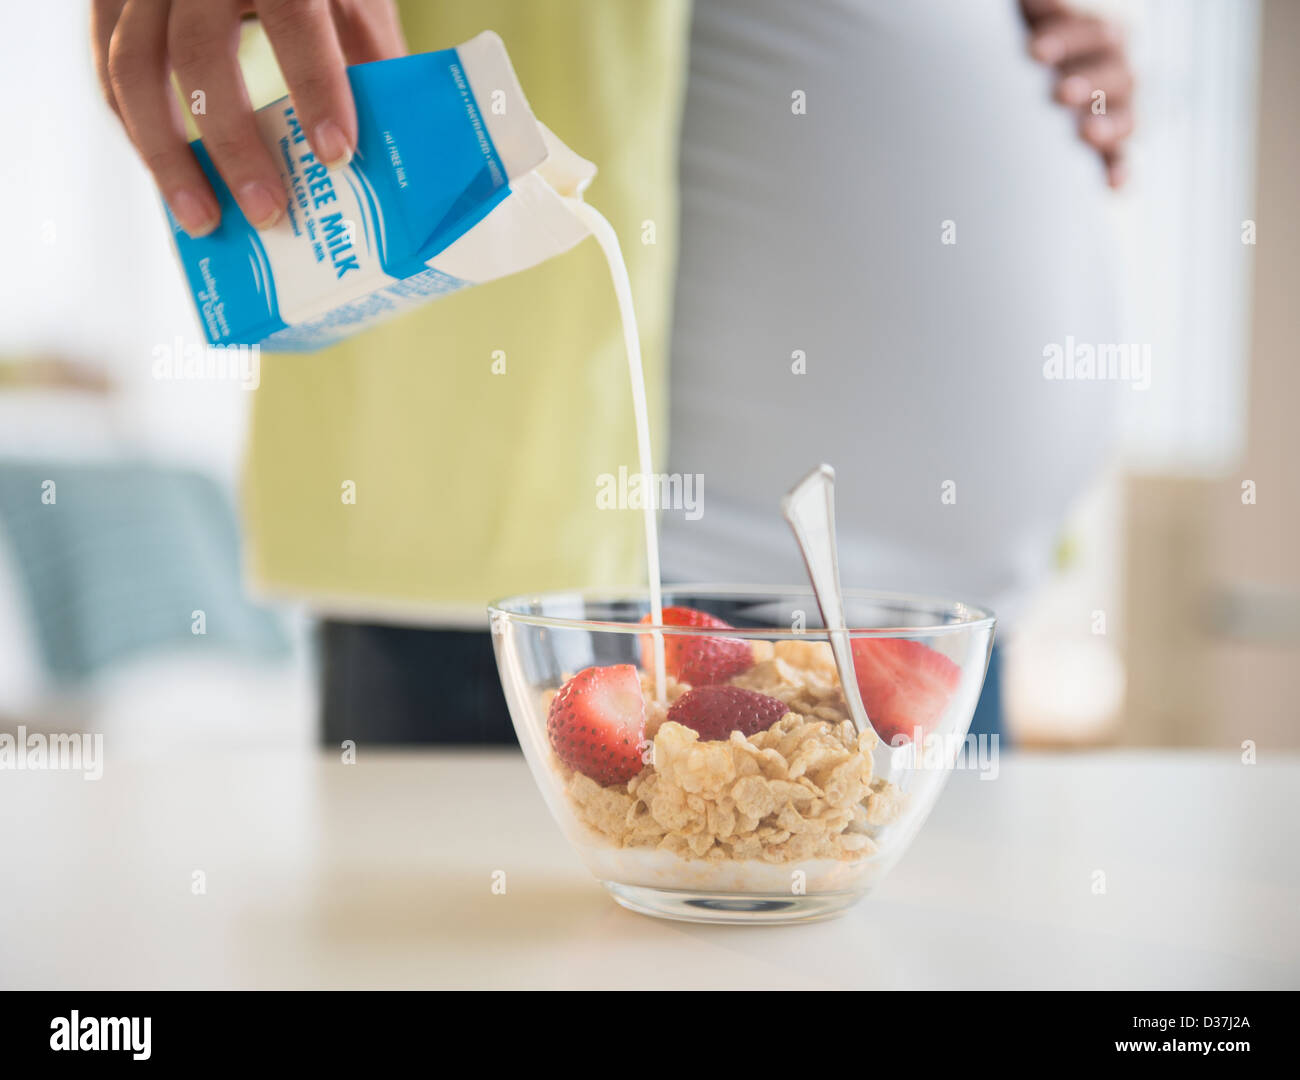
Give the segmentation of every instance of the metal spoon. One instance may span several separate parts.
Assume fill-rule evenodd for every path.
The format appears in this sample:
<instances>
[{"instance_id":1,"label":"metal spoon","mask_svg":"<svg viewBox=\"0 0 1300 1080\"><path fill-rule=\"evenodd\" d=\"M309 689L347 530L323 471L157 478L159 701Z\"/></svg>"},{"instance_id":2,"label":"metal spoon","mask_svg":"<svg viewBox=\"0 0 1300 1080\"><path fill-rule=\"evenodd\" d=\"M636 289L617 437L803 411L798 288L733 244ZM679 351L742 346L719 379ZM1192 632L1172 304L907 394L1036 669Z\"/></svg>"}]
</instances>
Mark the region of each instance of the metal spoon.
<instances>
[{"instance_id":1,"label":"metal spoon","mask_svg":"<svg viewBox=\"0 0 1300 1080\"><path fill-rule=\"evenodd\" d=\"M807 475L781 499L782 514L792 529L806 565L816 599L829 637L843 692L853 722L859 733L872 729L860 693L853 661L840 585L834 515L834 469L823 463Z\"/></svg>"}]
</instances>

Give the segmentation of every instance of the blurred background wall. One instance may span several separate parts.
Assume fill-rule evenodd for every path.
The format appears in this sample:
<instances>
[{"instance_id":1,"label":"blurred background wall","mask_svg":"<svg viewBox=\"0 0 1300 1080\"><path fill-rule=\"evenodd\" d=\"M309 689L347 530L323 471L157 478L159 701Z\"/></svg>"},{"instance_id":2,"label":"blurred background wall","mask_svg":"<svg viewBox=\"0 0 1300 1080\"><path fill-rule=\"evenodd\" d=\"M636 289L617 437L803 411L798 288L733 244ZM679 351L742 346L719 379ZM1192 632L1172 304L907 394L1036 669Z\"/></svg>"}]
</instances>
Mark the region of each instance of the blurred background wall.
<instances>
[{"instance_id":1,"label":"blurred background wall","mask_svg":"<svg viewBox=\"0 0 1300 1080\"><path fill-rule=\"evenodd\" d=\"M1300 481L1300 428L1295 419L1300 396L1300 313L1300 227L1296 215L1300 174L1300 4L1269 0L1263 6L1260 41L1257 175L1253 204L1240 215L1257 223L1257 244L1248 247L1253 265L1243 446L1228 466L1207 475L1178 476L1143 470L1127 477L1126 602L1130 611L1125 660L1131 672L1127 740L1184 743L1255 740L1263 746L1300 745ZM1176 612L1184 629L1173 634L1161 611Z\"/></svg>"},{"instance_id":2,"label":"blurred background wall","mask_svg":"<svg viewBox=\"0 0 1300 1080\"><path fill-rule=\"evenodd\" d=\"M1297 356L1300 267L1295 209L1300 169L1300 6L1285 0L1235 4L1152 1L1119 9L1130 22L1139 84L1139 130L1134 140L1133 184L1116 206L1128 265L1125 291L1131 340L1153 343L1152 389L1131 402L1121 456L1065 529L1058 578L1042 591L1013 648L1011 720L1022 739L1040 744L1235 745L1248 739L1272 748L1300 746L1300 487L1293 469L1300 456L1300 435L1293 419L1300 389Z\"/></svg>"}]
</instances>

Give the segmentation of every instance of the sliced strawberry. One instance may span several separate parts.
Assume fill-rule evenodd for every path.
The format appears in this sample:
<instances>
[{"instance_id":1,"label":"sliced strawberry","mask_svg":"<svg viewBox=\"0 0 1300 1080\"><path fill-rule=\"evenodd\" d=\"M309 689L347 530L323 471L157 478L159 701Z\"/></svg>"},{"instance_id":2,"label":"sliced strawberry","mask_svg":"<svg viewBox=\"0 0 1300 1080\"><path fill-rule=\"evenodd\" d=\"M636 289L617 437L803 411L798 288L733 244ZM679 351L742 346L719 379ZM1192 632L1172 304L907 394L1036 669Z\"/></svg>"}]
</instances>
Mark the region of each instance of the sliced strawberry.
<instances>
[{"instance_id":1,"label":"sliced strawberry","mask_svg":"<svg viewBox=\"0 0 1300 1080\"><path fill-rule=\"evenodd\" d=\"M668 674L694 687L721 683L753 666L753 651L749 643L741 639L672 634L666 633L664 637L665 667ZM663 608L663 625L717 629L733 629L728 623L704 612L685 607ZM640 635L642 666L650 671L653 663L653 636ZM640 622L649 624L653 619L648 614Z\"/></svg>"},{"instance_id":2,"label":"sliced strawberry","mask_svg":"<svg viewBox=\"0 0 1300 1080\"><path fill-rule=\"evenodd\" d=\"M630 664L585 668L567 682L552 701L547 722L547 732L555 752L565 764L605 786L626 782L643 768L641 744L645 735L645 706L638 670Z\"/></svg>"},{"instance_id":3,"label":"sliced strawberry","mask_svg":"<svg viewBox=\"0 0 1300 1080\"><path fill-rule=\"evenodd\" d=\"M859 689L872 726L884 741L891 744L901 735L901 741L909 741L918 727L925 735L931 731L945 709L960 680L960 668L945 655L915 640L886 638L858 638L851 641Z\"/></svg>"},{"instance_id":4,"label":"sliced strawberry","mask_svg":"<svg viewBox=\"0 0 1300 1080\"><path fill-rule=\"evenodd\" d=\"M789 711L784 702L761 693L733 686L707 686L686 691L669 709L666 719L696 730L702 740L726 740L733 730L748 736L768 729Z\"/></svg>"}]
</instances>

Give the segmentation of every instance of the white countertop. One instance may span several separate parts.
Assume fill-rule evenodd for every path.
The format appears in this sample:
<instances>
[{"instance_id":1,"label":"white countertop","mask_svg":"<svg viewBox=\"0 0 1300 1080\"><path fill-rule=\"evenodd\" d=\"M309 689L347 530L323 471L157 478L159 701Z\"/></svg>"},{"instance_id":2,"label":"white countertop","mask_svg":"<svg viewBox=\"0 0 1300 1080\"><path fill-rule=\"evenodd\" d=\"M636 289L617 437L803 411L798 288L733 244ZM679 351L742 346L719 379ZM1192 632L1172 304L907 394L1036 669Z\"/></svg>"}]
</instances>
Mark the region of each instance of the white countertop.
<instances>
[{"instance_id":1,"label":"white countertop","mask_svg":"<svg viewBox=\"0 0 1300 1080\"><path fill-rule=\"evenodd\" d=\"M1300 986L1300 845L1296 844L1300 757L1242 765L1234 753L1007 754L995 781L958 771L917 841L883 885L842 919L798 927L723 927L664 922L621 910L587 872L550 818L521 757L505 752L377 752L361 747L356 766L317 753L225 753L185 762L109 760L99 782L72 773L0 771L0 985L6 988L283 987L1046 987L1232 988ZM506 894L492 894L493 871L506 871ZM206 875L206 894L191 891L196 869ZM1094 871L1105 874L1105 894L1094 893Z\"/></svg>"}]
</instances>

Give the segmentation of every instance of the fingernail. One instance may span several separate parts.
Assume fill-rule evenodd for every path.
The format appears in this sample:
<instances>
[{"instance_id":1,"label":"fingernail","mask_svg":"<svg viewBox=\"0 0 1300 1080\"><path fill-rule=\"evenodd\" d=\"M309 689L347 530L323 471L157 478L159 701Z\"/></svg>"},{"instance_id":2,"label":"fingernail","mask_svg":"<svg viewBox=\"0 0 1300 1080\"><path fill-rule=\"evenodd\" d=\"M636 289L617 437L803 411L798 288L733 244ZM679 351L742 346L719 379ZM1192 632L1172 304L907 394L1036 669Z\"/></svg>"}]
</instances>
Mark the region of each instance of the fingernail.
<instances>
[{"instance_id":1,"label":"fingernail","mask_svg":"<svg viewBox=\"0 0 1300 1080\"><path fill-rule=\"evenodd\" d=\"M1051 34L1044 34L1033 39L1031 43L1031 53L1039 60L1046 63L1053 64L1062 59L1064 54L1064 45L1062 39Z\"/></svg>"},{"instance_id":2,"label":"fingernail","mask_svg":"<svg viewBox=\"0 0 1300 1080\"><path fill-rule=\"evenodd\" d=\"M259 229L271 228L280 219L281 209L268 188L260 182L252 181L241 186L239 190L239 205L249 222Z\"/></svg>"},{"instance_id":3,"label":"fingernail","mask_svg":"<svg viewBox=\"0 0 1300 1080\"><path fill-rule=\"evenodd\" d=\"M335 168L347 164L352 156L353 150L341 128L333 120L326 120L315 126L313 142L318 158L329 168Z\"/></svg>"},{"instance_id":4,"label":"fingernail","mask_svg":"<svg viewBox=\"0 0 1300 1080\"><path fill-rule=\"evenodd\" d=\"M192 237L204 236L215 230L220 223L220 214L218 206L210 196L190 189L179 189L171 194L168 199L168 204L183 229Z\"/></svg>"},{"instance_id":5,"label":"fingernail","mask_svg":"<svg viewBox=\"0 0 1300 1080\"><path fill-rule=\"evenodd\" d=\"M1067 104L1075 105L1084 103L1087 99L1089 94L1088 82L1081 76L1076 75L1068 77L1060 82L1059 91L1062 100Z\"/></svg>"}]
</instances>

